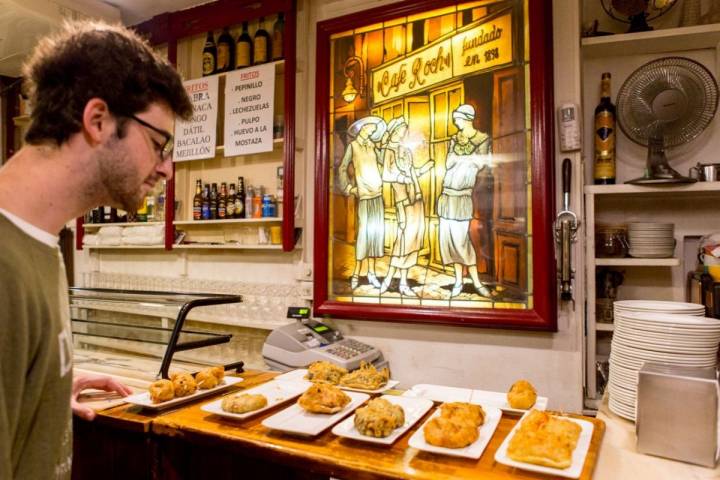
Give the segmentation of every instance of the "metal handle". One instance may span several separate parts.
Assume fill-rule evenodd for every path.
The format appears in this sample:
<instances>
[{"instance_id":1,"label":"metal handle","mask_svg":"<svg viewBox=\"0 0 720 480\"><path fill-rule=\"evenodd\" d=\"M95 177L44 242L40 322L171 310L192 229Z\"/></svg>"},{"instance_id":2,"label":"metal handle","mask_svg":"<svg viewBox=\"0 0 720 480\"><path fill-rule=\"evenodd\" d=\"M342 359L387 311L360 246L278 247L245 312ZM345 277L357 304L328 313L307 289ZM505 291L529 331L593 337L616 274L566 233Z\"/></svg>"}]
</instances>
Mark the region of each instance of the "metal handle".
<instances>
[{"instance_id":1,"label":"metal handle","mask_svg":"<svg viewBox=\"0 0 720 480\"><path fill-rule=\"evenodd\" d=\"M571 160L568 158L564 158L562 165L562 181L563 203L563 211L569 211L570 198L570 192L571 170Z\"/></svg>"}]
</instances>

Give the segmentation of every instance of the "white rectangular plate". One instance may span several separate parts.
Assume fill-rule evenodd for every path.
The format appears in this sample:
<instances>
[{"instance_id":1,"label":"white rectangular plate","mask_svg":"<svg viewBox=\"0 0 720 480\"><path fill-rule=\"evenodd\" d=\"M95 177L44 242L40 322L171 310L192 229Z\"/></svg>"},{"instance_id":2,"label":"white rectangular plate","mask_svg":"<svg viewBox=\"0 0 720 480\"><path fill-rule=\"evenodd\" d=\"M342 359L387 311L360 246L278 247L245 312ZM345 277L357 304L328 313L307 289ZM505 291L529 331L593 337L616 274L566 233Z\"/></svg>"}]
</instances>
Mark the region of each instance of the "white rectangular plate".
<instances>
[{"instance_id":1,"label":"white rectangular plate","mask_svg":"<svg viewBox=\"0 0 720 480\"><path fill-rule=\"evenodd\" d=\"M422 451L460 457L475 459L479 459L493 435L497 427L502 416L501 410L494 407L485 407L483 404L483 408L486 414L484 424L478 427L479 436L477 440L466 447L455 449L435 446L426 442L424 435L424 427L431 419L441 414L439 407L430 418L410 437L408 444L412 447Z\"/></svg>"},{"instance_id":2,"label":"white rectangular plate","mask_svg":"<svg viewBox=\"0 0 720 480\"><path fill-rule=\"evenodd\" d=\"M304 392L308 387L305 382L284 381L286 382L270 381L266 383L249 389L236 392L232 395L247 394L261 394L265 396L267 400L267 404L265 407L252 411L244 413L235 413L224 411L221 406L223 398L211 402L202 406L200 409L206 412L233 419L242 420L267 410L275 406L298 396Z\"/></svg>"},{"instance_id":3,"label":"white rectangular plate","mask_svg":"<svg viewBox=\"0 0 720 480\"><path fill-rule=\"evenodd\" d=\"M429 384L417 384L403 394L404 397L425 398L437 402L470 402L472 394L472 389Z\"/></svg>"},{"instance_id":4,"label":"white rectangular plate","mask_svg":"<svg viewBox=\"0 0 720 480\"><path fill-rule=\"evenodd\" d=\"M355 392L347 392L352 401L342 410L334 414L318 414L308 412L301 407L296 403L289 407L269 417L262 421L262 425L272 429L303 436L316 436L342 419L366 401L370 397L367 394Z\"/></svg>"},{"instance_id":5,"label":"white rectangular plate","mask_svg":"<svg viewBox=\"0 0 720 480\"><path fill-rule=\"evenodd\" d=\"M496 452L495 457L495 461L510 466L520 468L524 470L531 471L570 478L579 478L581 474L589 448L592 437L594 425L590 422L583 420L567 417L561 417L562 419L571 421L577 423L581 428L581 433L572 455L572 462L569 468L563 469L556 468L515 461L507 456L507 450L510 440L515 434L519 428L521 423L527 414L526 413L514 427L506 437Z\"/></svg>"},{"instance_id":6,"label":"white rectangular plate","mask_svg":"<svg viewBox=\"0 0 720 480\"><path fill-rule=\"evenodd\" d=\"M507 394L505 393L480 390L472 390L470 403L490 406L499 408L504 411L523 414L528 410L512 408L507 401ZM531 408L544 411L547 407L548 401L547 397L538 396L535 403Z\"/></svg>"},{"instance_id":7,"label":"white rectangular plate","mask_svg":"<svg viewBox=\"0 0 720 480\"><path fill-rule=\"evenodd\" d=\"M386 445L390 445L393 443L418 421L422 418L429 409L433 407L433 401L426 399L420 399L388 395L381 396L391 403L401 406L404 411L405 421L403 425L397 428L387 437L381 438L363 435L356 428L354 424L355 414L349 417L334 427L332 433L339 436L362 441Z\"/></svg>"},{"instance_id":8,"label":"white rectangular plate","mask_svg":"<svg viewBox=\"0 0 720 480\"><path fill-rule=\"evenodd\" d=\"M511 408L507 400L507 396L505 393L471 389L429 384L417 384L403 394L404 397L425 398L438 402L467 402L490 407L495 407L507 412L524 413L528 410ZM535 404L532 408L543 410L547 409L548 398L538 396Z\"/></svg>"},{"instance_id":9,"label":"white rectangular plate","mask_svg":"<svg viewBox=\"0 0 720 480\"><path fill-rule=\"evenodd\" d=\"M371 390L362 389L338 385L338 387L344 390L375 394L380 393L393 388L399 384L399 381L395 380L389 380L385 385L377 389ZM296 369L275 377L275 380L279 381L296 380L302 380L308 382L304 378L308 371L307 369Z\"/></svg>"},{"instance_id":10,"label":"white rectangular plate","mask_svg":"<svg viewBox=\"0 0 720 480\"><path fill-rule=\"evenodd\" d=\"M151 410L160 410L188 402L214 393L224 389L232 385L244 381L241 377L224 376L224 382L213 388L203 390L199 389L194 393L190 395L182 397L177 397L171 400L159 403L153 403L147 391L129 396L124 398L126 402L133 404L138 405Z\"/></svg>"}]
</instances>

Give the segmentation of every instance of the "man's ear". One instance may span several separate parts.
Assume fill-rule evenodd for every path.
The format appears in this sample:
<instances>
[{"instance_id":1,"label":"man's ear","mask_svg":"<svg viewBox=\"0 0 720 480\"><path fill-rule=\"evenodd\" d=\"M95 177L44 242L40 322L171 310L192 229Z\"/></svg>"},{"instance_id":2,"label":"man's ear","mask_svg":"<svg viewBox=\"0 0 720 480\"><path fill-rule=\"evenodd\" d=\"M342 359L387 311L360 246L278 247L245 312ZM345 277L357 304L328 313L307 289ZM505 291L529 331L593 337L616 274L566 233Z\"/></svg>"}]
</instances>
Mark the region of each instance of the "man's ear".
<instances>
[{"instance_id":1,"label":"man's ear","mask_svg":"<svg viewBox=\"0 0 720 480\"><path fill-rule=\"evenodd\" d=\"M92 98L87 102L83 111L83 130L86 136L91 143L103 143L110 135L114 130L115 120L110 111L106 102L99 98Z\"/></svg>"}]
</instances>

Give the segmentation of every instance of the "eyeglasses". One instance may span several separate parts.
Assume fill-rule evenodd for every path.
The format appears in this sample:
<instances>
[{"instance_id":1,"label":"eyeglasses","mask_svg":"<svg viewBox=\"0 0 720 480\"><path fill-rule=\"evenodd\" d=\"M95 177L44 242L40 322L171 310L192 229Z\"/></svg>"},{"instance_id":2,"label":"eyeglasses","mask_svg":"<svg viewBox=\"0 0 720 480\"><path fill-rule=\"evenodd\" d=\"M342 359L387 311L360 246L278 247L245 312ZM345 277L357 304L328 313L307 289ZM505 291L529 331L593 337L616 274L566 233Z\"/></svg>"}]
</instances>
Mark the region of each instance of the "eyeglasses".
<instances>
[{"instance_id":1,"label":"eyeglasses","mask_svg":"<svg viewBox=\"0 0 720 480\"><path fill-rule=\"evenodd\" d=\"M172 153L174 145L174 139L173 135L166 131L158 128L150 124L134 115L128 115L128 117L134 120L143 126L152 130L161 135L165 138L165 142L161 145L160 145L153 141L156 145L159 152L163 160L169 157Z\"/></svg>"}]
</instances>

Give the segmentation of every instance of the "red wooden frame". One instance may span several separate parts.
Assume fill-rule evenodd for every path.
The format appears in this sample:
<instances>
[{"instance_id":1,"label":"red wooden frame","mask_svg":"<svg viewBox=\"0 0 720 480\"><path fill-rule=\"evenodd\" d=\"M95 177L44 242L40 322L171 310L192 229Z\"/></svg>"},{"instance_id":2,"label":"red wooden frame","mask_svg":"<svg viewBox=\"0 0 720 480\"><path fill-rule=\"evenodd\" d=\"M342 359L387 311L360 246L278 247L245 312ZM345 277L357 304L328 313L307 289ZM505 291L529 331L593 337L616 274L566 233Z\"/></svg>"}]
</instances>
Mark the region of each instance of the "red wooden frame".
<instances>
[{"instance_id":1,"label":"red wooden frame","mask_svg":"<svg viewBox=\"0 0 720 480\"><path fill-rule=\"evenodd\" d=\"M284 91L285 106L284 113L284 159L283 163L284 175L283 179L284 197L282 224L282 243L283 251L291 251L295 248L296 239L294 218L295 178L294 158L295 150L295 130L294 125L295 111L296 33L296 0L273 0L252 1L219 0L183 10L161 14L132 27L148 39L152 45L168 44L168 60L175 66L177 59L177 41L182 38L220 29L226 26L281 12L285 15L284 45L285 61L285 74L293 76L292 80L285 80ZM165 250L172 250L175 230L174 223L175 182L168 182L167 187L165 207ZM82 217L76 220L77 227L76 248L81 251L84 231Z\"/></svg>"},{"instance_id":2,"label":"red wooden frame","mask_svg":"<svg viewBox=\"0 0 720 480\"><path fill-rule=\"evenodd\" d=\"M529 9L530 85L532 203L532 258L533 308L525 310L507 309L470 309L439 307L420 307L339 302L328 300L328 275L329 202L330 196L329 175L329 123L330 35L399 17L452 5L459 2L444 0L422 0L403 2L359 12L317 23L317 33L315 214L314 257L314 315L367 320L382 320L550 331L557 331L557 297L556 268L552 224L554 212L554 161L552 66L552 24L550 0L534 0L526 3Z\"/></svg>"}]
</instances>

